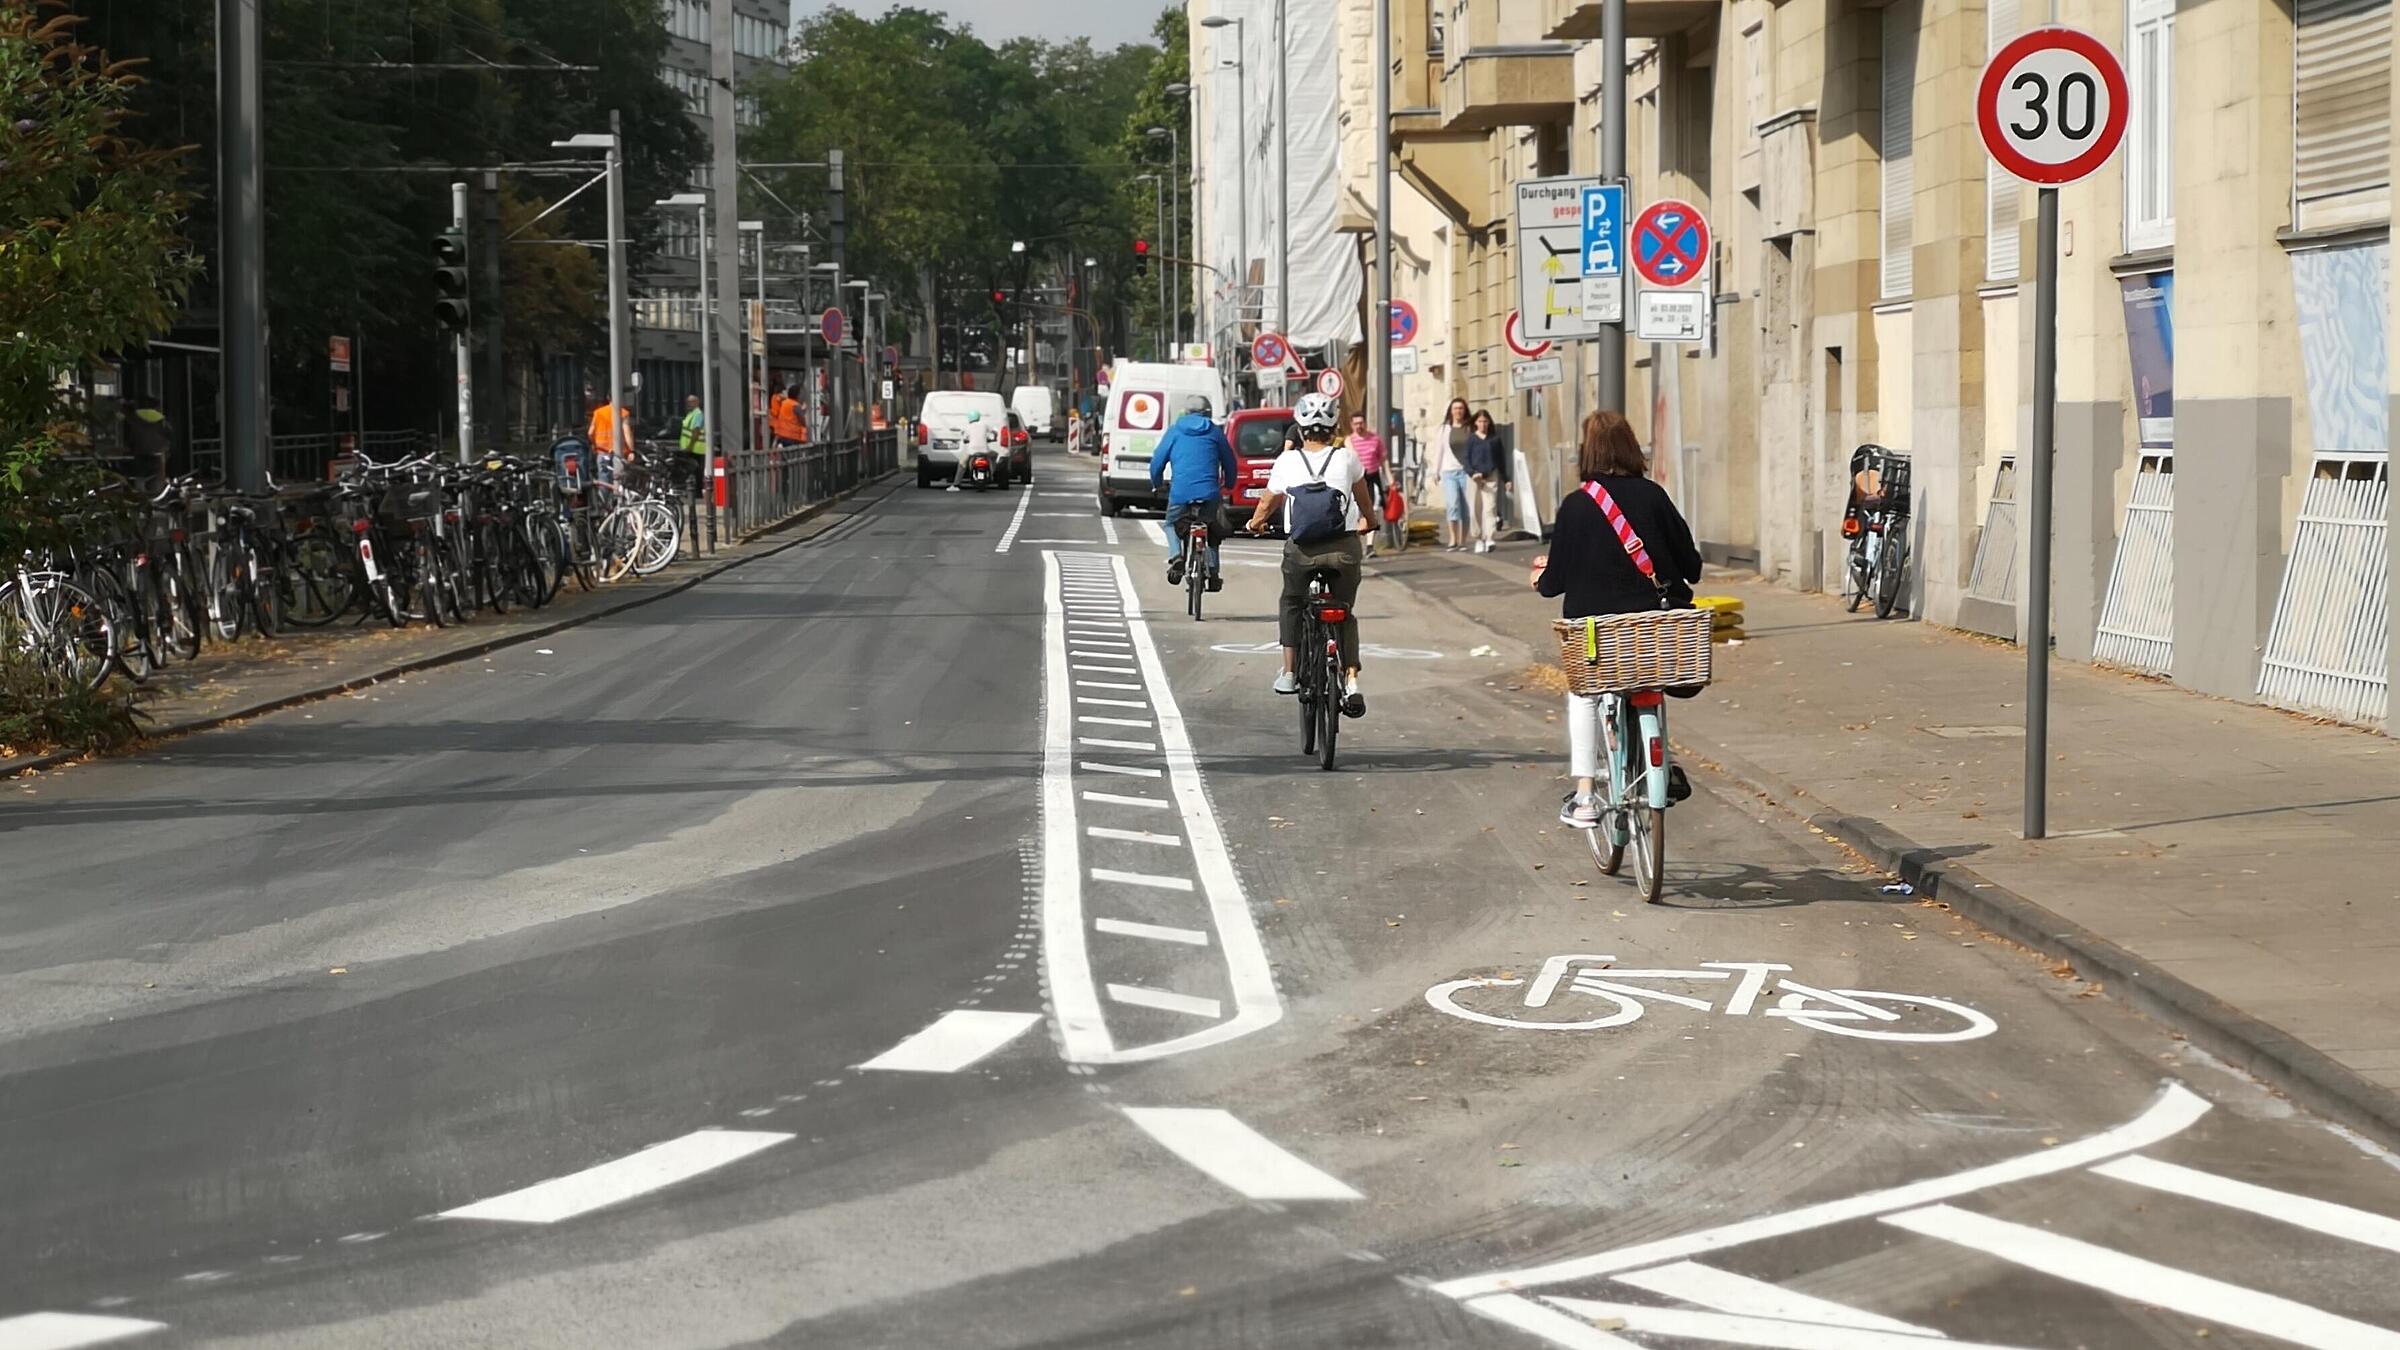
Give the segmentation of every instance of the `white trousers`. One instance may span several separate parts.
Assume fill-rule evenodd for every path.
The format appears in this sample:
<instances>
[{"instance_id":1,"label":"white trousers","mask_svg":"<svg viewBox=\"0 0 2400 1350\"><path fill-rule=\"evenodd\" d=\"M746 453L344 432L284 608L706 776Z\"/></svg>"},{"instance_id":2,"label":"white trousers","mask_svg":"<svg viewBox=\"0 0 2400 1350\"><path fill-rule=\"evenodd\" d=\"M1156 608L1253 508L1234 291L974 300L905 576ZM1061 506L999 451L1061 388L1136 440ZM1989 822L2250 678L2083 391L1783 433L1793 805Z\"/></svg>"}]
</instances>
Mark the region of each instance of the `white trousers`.
<instances>
[{"instance_id":1,"label":"white trousers","mask_svg":"<svg viewBox=\"0 0 2400 1350\"><path fill-rule=\"evenodd\" d=\"M1498 528L1499 494L1499 481L1492 477L1487 477L1479 483L1469 483L1474 502L1475 530L1480 541L1488 545L1493 542Z\"/></svg>"},{"instance_id":2,"label":"white trousers","mask_svg":"<svg viewBox=\"0 0 2400 1350\"><path fill-rule=\"evenodd\" d=\"M1607 776L1602 761L1605 746L1604 719L1612 714L1614 695L1588 696L1570 693L1566 697L1566 720L1568 725L1570 748L1570 772L1573 777L1600 780Z\"/></svg>"}]
</instances>

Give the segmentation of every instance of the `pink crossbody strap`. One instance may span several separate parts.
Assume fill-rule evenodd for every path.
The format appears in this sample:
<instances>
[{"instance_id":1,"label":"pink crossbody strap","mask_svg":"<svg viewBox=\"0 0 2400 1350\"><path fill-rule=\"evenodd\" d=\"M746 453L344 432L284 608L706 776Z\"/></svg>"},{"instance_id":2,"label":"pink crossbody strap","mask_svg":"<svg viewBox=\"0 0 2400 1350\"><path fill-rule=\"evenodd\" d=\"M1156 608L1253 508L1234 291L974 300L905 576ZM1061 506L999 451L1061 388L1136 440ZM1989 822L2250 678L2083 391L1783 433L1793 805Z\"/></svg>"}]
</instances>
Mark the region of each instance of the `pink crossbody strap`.
<instances>
[{"instance_id":1,"label":"pink crossbody strap","mask_svg":"<svg viewBox=\"0 0 2400 1350\"><path fill-rule=\"evenodd\" d=\"M1610 494L1597 481L1585 481L1581 489L1602 512L1617 535L1625 551L1643 576L1655 583L1657 579L1654 565L1643 542Z\"/></svg>"}]
</instances>

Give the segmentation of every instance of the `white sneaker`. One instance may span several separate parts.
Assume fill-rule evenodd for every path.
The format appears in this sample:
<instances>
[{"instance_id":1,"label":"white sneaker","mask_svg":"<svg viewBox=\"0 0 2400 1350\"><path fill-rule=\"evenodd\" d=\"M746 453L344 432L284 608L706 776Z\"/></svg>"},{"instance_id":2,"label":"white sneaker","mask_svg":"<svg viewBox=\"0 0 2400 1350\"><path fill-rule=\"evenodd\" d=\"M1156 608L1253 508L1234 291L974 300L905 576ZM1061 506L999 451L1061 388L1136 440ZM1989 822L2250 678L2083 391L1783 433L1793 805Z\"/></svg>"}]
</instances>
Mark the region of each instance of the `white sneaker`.
<instances>
[{"instance_id":1,"label":"white sneaker","mask_svg":"<svg viewBox=\"0 0 2400 1350\"><path fill-rule=\"evenodd\" d=\"M1573 828L1587 830L1597 828L1601 820L1601 811L1596 796L1571 792L1563 799L1559 817L1561 823Z\"/></svg>"},{"instance_id":2,"label":"white sneaker","mask_svg":"<svg viewBox=\"0 0 2400 1350\"><path fill-rule=\"evenodd\" d=\"M1279 695L1292 695L1298 692L1299 686L1294 673L1287 671L1278 674L1272 686L1273 692Z\"/></svg>"}]
</instances>

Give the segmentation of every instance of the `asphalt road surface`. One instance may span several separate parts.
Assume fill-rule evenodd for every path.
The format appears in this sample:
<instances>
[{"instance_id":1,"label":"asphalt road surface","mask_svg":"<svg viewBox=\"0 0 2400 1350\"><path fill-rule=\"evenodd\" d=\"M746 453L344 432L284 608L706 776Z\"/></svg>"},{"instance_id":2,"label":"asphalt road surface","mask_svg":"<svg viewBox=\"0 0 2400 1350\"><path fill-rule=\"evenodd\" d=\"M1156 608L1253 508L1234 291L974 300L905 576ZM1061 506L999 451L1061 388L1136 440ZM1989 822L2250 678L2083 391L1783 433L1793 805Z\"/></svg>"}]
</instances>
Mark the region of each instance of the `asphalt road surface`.
<instances>
[{"instance_id":1,"label":"asphalt road surface","mask_svg":"<svg viewBox=\"0 0 2400 1350\"><path fill-rule=\"evenodd\" d=\"M1363 592L1369 717L1346 726L1334 773L1300 759L1292 705L1271 695L1275 545L1237 542L1203 623L1164 584L1156 522L1096 516L1087 463L1046 452L1038 488L986 494L896 490L817 524L814 537L678 595L479 660L0 790L0 1350L97 1344L414 1347L1904 1347L2400 1346L2400 1175L2391 1156L2291 1108L2090 988L1867 875L1850 856L1707 776L1671 815L1669 896L1646 907L1556 822L1562 738L1530 653L1386 579Z\"/></svg>"}]
</instances>

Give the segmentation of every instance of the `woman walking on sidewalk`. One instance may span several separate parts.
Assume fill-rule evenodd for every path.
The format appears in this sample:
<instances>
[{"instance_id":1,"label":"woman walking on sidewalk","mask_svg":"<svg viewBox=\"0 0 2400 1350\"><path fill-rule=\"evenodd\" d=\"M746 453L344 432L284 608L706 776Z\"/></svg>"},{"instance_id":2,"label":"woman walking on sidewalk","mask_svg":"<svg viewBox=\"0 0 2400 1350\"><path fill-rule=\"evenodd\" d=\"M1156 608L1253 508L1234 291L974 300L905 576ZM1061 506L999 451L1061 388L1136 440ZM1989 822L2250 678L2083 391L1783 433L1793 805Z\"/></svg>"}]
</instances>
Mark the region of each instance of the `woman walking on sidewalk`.
<instances>
[{"instance_id":1,"label":"woman walking on sidewalk","mask_svg":"<svg viewBox=\"0 0 2400 1350\"><path fill-rule=\"evenodd\" d=\"M1491 553L1498 527L1499 495L1502 464L1505 452L1494 422L1488 411L1476 411L1461 461L1472 487L1475 539L1474 552Z\"/></svg>"},{"instance_id":2,"label":"woman walking on sidewalk","mask_svg":"<svg viewBox=\"0 0 2400 1350\"><path fill-rule=\"evenodd\" d=\"M1442 488L1445 504L1445 551L1459 552L1466 547L1469 515L1469 487L1464 458L1468 438L1472 435L1471 418L1467 401L1454 397L1445 413L1444 424L1437 432L1434 441L1435 456L1434 473Z\"/></svg>"},{"instance_id":3,"label":"woman walking on sidewalk","mask_svg":"<svg viewBox=\"0 0 2400 1350\"><path fill-rule=\"evenodd\" d=\"M1620 414L1602 409L1586 416L1579 453L1580 487L1566 497L1557 510L1551 552L1533 559L1530 580L1540 595L1563 598L1562 616L1569 619L1655 611L1662 606L1688 608L1692 603L1691 585L1701 578L1703 564L1688 526L1664 490L1646 477L1648 465L1632 427ZM1601 805L1593 789L1601 770L1602 723L1600 698L1567 694L1571 767L1576 787L1561 806L1560 821L1576 829L1593 829L1600 823ZM1673 801L1690 794L1679 766L1670 766L1668 792ZM1632 561L1635 549L1647 549L1660 581L1654 584Z\"/></svg>"}]
</instances>

